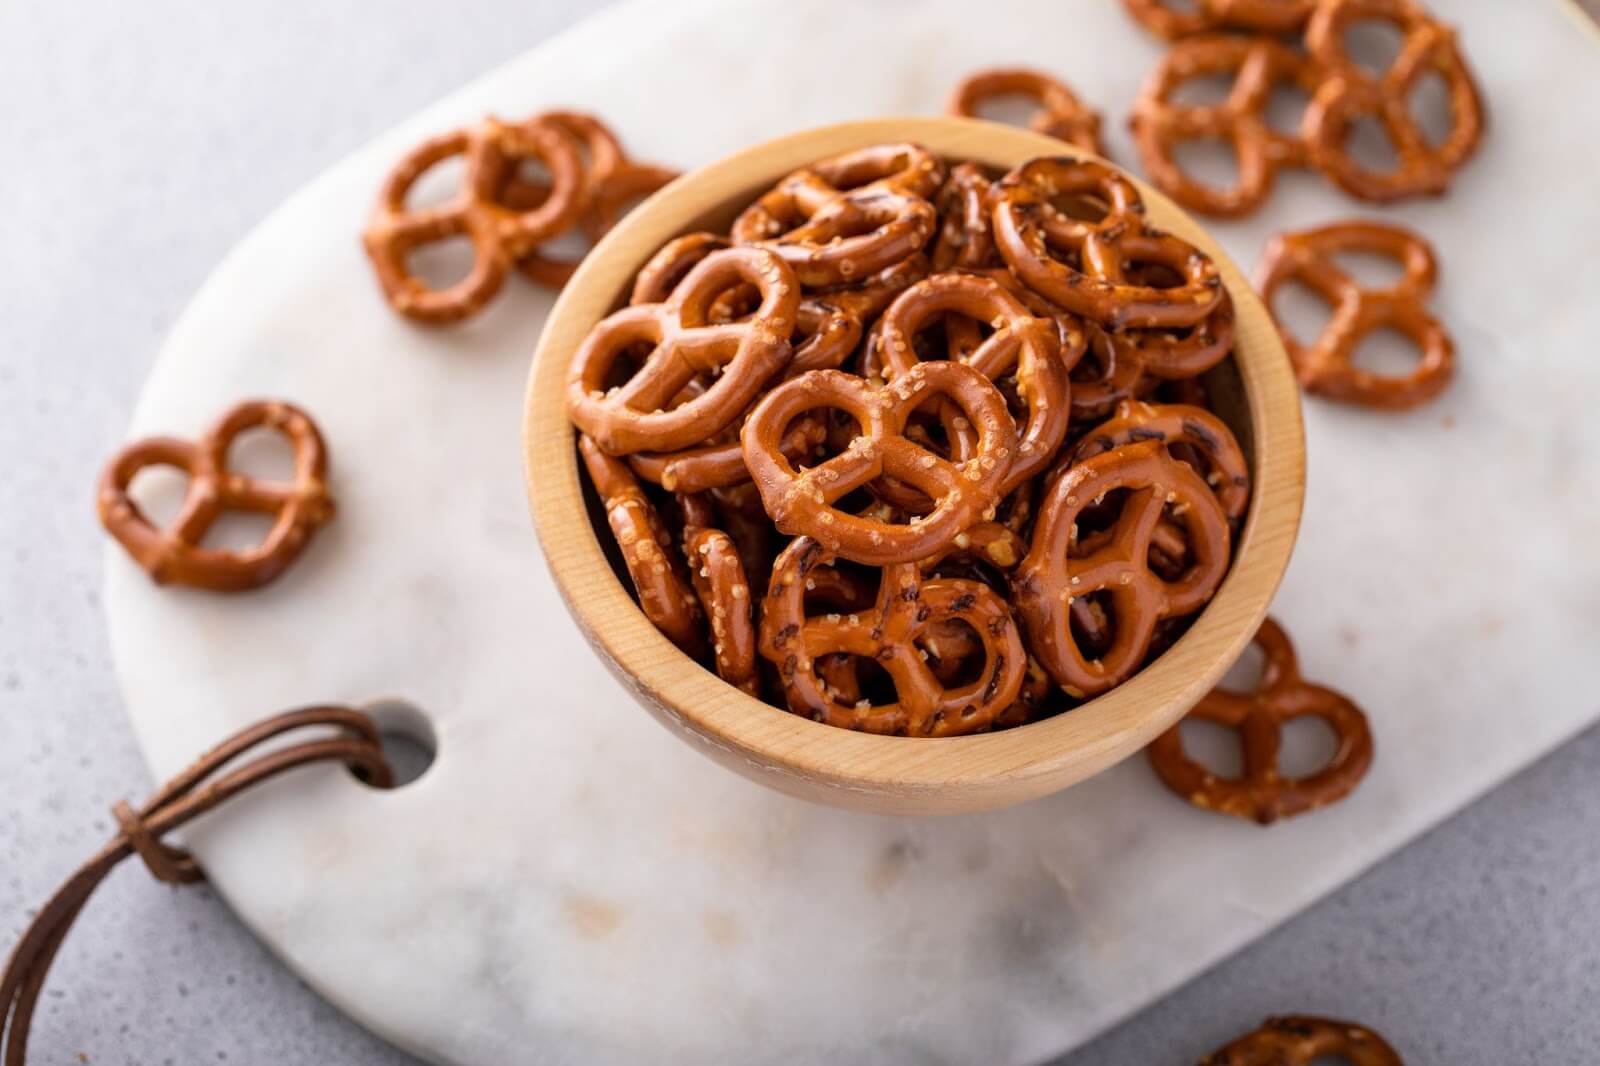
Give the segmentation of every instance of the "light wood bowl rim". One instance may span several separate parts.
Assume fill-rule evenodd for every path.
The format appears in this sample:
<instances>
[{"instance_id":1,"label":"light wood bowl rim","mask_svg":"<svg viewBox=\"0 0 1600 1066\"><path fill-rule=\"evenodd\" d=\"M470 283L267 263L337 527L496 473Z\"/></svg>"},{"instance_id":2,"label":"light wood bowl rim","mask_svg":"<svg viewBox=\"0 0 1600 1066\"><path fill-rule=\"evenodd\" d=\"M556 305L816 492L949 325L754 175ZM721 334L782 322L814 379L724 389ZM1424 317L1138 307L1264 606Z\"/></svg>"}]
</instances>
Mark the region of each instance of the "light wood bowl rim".
<instances>
[{"instance_id":1,"label":"light wood bowl rim","mask_svg":"<svg viewBox=\"0 0 1600 1066\"><path fill-rule=\"evenodd\" d=\"M587 256L551 311L535 354L527 390L524 431L527 489L536 530L557 587L589 641L648 710L708 755L756 780L807 799L886 813L949 813L998 807L1058 791L1134 753L1180 718L1235 662L1264 616L1290 557L1300 519L1304 485L1304 447L1298 390L1272 319L1242 273L1208 234L1173 202L1132 175L1154 224L1199 246L1215 259L1237 308L1237 361L1254 431L1252 501L1229 574L1190 629L1172 648L1124 685L1067 713L1017 729L949 739L883 737L839 729L782 711L746 695L681 653L647 621L606 560L585 508L570 427L563 412L563 383L570 355L587 331L612 308L645 258L693 220L774 184L784 173L839 152L879 142L914 141L953 159L971 159L1005 168L1035 156L1087 156L1070 145L1028 131L973 119L910 117L851 122L807 130L748 148L677 179L631 213Z\"/></svg>"}]
</instances>

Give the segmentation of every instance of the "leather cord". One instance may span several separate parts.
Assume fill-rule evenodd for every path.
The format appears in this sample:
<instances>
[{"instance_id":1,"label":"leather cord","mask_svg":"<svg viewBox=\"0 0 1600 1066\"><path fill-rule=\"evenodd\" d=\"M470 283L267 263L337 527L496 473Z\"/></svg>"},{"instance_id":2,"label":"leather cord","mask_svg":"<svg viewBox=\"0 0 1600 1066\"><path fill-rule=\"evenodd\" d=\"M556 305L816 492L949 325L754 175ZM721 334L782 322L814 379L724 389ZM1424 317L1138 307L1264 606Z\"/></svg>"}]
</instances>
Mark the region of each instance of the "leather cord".
<instances>
[{"instance_id":1,"label":"leather cord","mask_svg":"<svg viewBox=\"0 0 1600 1066\"><path fill-rule=\"evenodd\" d=\"M158 880L176 885L203 880L203 873L190 853L162 841L162 837L257 785L290 770L318 762L342 761L372 787L389 788L393 779L374 723L361 712L341 707L315 707L275 715L227 739L168 782L140 809L121 801L112 808L120 831L93 857L70 876L41 909L13 949L0 973L0 1049L2 1066L23 1066L32 1016L51 964L70 929L97 886L123 860L137 854ZM256 749L277 738L310 729L316 735L257 753ZM248 754L252 759L231 766Z\"/></svg>"}]
</instances>

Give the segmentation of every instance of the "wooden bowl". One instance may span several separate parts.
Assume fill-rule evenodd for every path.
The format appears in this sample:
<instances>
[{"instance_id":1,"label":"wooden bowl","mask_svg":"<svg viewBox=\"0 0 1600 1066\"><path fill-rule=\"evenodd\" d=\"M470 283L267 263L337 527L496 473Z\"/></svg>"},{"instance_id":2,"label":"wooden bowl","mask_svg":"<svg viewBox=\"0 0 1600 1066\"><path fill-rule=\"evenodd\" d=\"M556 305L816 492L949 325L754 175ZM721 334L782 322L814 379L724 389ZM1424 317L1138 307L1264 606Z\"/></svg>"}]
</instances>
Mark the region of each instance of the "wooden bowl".
<instances>
[{"instance_id":1,"label":"wooden bowl","mask_svg":"<svg viewBox=\"0 0 1600 1066\"><path fill-rule=\"evenodd\" d=\"M1284 349L1264 307L1236 266L1202 228L1159 192L1136 180L1154 223L1203 249L1216 261L1237 309L1235 366L1218 367L1209 380L1218 412L1236 432L1253 470L1253 494L1231 569L1212 601L1173 647L1119 688L1053 718L996 733L941 739L872 736L814 722L749 697L679 651L641 613L601 547L580 482L572 429L563 412L564 375L573 352L593 325L627 298L634 273L661 244L686 230L724 229L739 210L793 169L836 153L880 142L915 141L949 158L1008 168L1037 156L1084 155L1061 141L977 119L897 118L855 122L801 132L756 146L680 178L631 213L588 255L552 310L535 356L526 401L524 440L528 489L535 525L557 586L584 634L643 706L680 736L721 764L769 786L806 799L883 814L946 814L1002 807L1059 791L1126 758L1180 718L1222 676L1244 648L1265 614L1289 559L1300 519L1304 484L1304 448L1298 393Z\"/></svg>"}]
</instances>

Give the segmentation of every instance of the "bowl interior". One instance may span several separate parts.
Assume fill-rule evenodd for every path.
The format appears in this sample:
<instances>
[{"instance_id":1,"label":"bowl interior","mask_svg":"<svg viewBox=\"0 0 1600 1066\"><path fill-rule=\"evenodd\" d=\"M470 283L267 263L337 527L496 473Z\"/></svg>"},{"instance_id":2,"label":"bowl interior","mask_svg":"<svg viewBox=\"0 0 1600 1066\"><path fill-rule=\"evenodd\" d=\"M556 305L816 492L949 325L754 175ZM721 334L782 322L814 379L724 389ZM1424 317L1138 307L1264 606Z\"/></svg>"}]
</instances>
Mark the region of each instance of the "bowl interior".
<instances>
[{"instance_id":1,"label":"bowl interior","mask_svg":"<svg viewBox=\"0 0 1600 1066\"><path fill-rule=\"evenodd\" d=\"M914 140L954 161L969 159L1005 169L1039 155L1083 155L1060 141L978 120L910 118L851 123L797 134L753 148L684 176L635 210L591 253L564 292L545 326L529 383L524 439L531 505L546 559L574 617L604 659L655 716L723 764L789 793L850 807L898 813L946 813L999 806L1052 792L1085 778L1138 749L1183 714L1226 671L1257 627L1285 567L1298 525L1303 487L1303 446L1297 390L1271 319L1239 271L1197 224L1159 193L1138 182L1153 224L1202 248L1215 259L1237 307L1236 355L1206 375L1214 409L1235 432L1252 470L1253 494L1230 569L1215 597L1173 647L1120 687L1063 714L1002 732L944 739L880 737L815 723L748 696L683 654L655 630L633 602L616 547L595 532L606 528L603 509L578 472L573 432L562 410L563 379L573 350L596 321L625 301L635 272L666 239L696 229L724 230L740 210L794 168L850 148L893 140Z\"/></svg>"}]
</instances>

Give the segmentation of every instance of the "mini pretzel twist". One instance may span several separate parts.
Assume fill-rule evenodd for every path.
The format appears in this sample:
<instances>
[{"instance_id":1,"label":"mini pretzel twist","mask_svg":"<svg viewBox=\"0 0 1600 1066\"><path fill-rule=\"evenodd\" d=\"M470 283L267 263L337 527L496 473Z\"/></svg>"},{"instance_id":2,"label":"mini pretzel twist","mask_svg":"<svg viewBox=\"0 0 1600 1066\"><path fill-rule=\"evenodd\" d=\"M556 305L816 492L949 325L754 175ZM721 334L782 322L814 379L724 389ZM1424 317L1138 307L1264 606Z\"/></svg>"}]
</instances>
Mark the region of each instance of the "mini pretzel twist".
<instances>
[{"instance_id":1,"label":"mini pretzel twist","mask_svg":"<svg viewBox=\"0 0 1600 1066\"><path fill-rule=\"evenodd\" d=\"M931 255L932 268L939 272L957 268L982 269L994 266L998 258L993 242L990 218L992 183L979 165L968 162L953 167L937 194L936 205L939 225Z\"/></svg>"},{"instance_id":2,"label":"mini pretzel twist","mask_svg":"<svg viewBox=\"0 0 1600 1066\"><path fill-rule=\"evenodd\" d=\"M1142 441L1097 455L1065 471L1051 484L1040 508L1029 553L1012 576L1013 601L1026 629L1034 656L1068 694L1077 698L1101 694L1125 680L1142 666L1159 620L1194 613L1210 599L1228 567L1230 539L1227 521L1213 493L1190 466L1171 457L1157 441ZM1098 591L1108 594L1114 619L1114 637L1099 654L1086 653L1073 629L1071 608L1076 601ZM1170 581L1154 572L1149 562L1152 539L1165 516L1186 530L1189 566ZM1084 510L1117 489L1129 490L1110 532L1086 553L1077 553L1078 521Z\"/></svg>"},{"instance_id":3,"label":"mini pretzel twist","mask_svg":"<svg viewBox=\"0 0 1600 1066\"><path fill-rule=\"evenodd\" d=\"M1020 68L998 68L976 72L962 80L953 91L946 108L947 114L966 117L978 117L983 104L993 98L1005 96L1024 96L1038 104L1038 110L1029 118L1029 129L1067 142L1096 155L1105 155L1099 138L1100 116L1095 110L1084 105L1065 84L1040 71Z\"/></svg>"},{"instance_id":4,"label":"mini pretzel twist","mask_svg":"<svg viewBox=\"0 0 1600 1066\"><path fill-rule=\"evenodd\" d=\"M1018 392L1027 412L1014 460L1000 490L1003 495L1049 466L1068 429L1070 385L1054 320L1037 317L992 278L969 274L945 274L924 279L903 292L885 312L879 323L879 347L887 375L894 381L921 364L913 343L919 332L936 321L957 316L990 326L995 331L959 360L993 381L1014 373ZM959 454L971 451L971 426L952 419L953 437L960 443Z\"/></svg>"},{"instance_id":5,"label":"mini pretzel twist","mask_svg":"<svg viewBox=\"0 0 1600 1066\"><path fill-rule=\"evenodd\" d=\"M606 454L589 435L579 434L580 455L592 483L603 504L606 517L636 591L642 612L665 636L692 658L698 658L705 649L704 617L699 603L685 582L672 547L672 539L653 506L623 461Z\"/></svg>"},{"instance_id":6,"label":"mini pretzel twist","mask_svg":"<svg viewBox=\"0 0 1600 1066\"><path fill-rule=\"evenodd\" d=\"M1475 150L1483 132L1484 118L1479 90L1456 44L1454 32L1411 0L1323 0L1306 30L1306 45L1312 59L1326 72L1325 80L1308 105L1301 124L1313 164L1349 194L1372 202L1387 202L1414 195L1442 193L1453 171ZM1403 36L1400 52L1388 70L1376 78L1360 67L1345 51L1345 32L1353 23L1377 19L1391 23ZM1440 76L1448 91L1453 122L1449 133L1436 145L1420 127L1410 111L1410 98L1419 81L1430 73ZM1390 172L1377 172L1362 166L1346 149L1357 118L1374 116L1384 127L1395 150L1398 165Z\"/></svg>"},{"instance_id":7,"label":"mini pretzel twist","mask_svg":"<svg viewBox=\"0 0 1600 1066\"><path fill-rule=\"evenodd\" d=\"M1267 120L1267 107L1276 85L1296 85L1310 97L1322 84L1319 68L1289 45L1264 37L1209 36L1177 42L1148 78L1131 116L1132 131L1147 173L1156 185L1186 207L1222 217L1239 217L1249 214L1268 198L1278 169L1308 165L1307 149L1299 136L1280 133ZM1190 178L1173 155L1176 144L1195 140L1223 141L1231 144L1237 161L1238 181L1227 189ZM1224 102L1212 105L1186 105L1173 102L1177 89L1194 78L1231 73L1234 82Z\"/></svg>"},{"instance_id":8,"label":"mini pretzel twist","mask_svg":"<svg viewBox=\"0 0 1600 1066\"><path fill-rule=\"evenodd\" d=\"M766 382L789 362L801 292L793 273L780 258L761 248L736 248L713 252L693 267L666 303L630 306L612 314L593 329L575 353L567 377L567 409L570 419L610 454L679 450L699 443L735 422ZM748 319L719 325L709 322L710 301L738 283L749 283L759 291L761 304ZM653 346L642 367L625 384L607 389L612 369L629 349L646 344ZM674 407L667 406L698 374L718 375L702 393Z\"/></svg>"},{"instance_id":9,"label":"mini pretzel twist","mask_svg":"<svg viewBox=\"0 0 1600 1066\"><path fill-rule=\"evenodd\" d=\"M1395 1049L1375 1031L1355 1023L1311 1016L1271 1017L1258 1029L1237 1039L1205 1058L1199 1066L1310 1066L1317 1061L1342 1059L1351 1066L1403 1066L1403 1061Z\"/></svg>"},{"instance_id":10,"label":"mini pretzel twist","mask_svg":"<svg viewBox=\"0 0 1600 1066\"><path fill-rule=\"evenodd\" d=\"M790 710L828 724L877 733L922 736L956 736L984 729L1018 698L1025 671L1025 650L1005 602L983 583L958 579L924 578L915 563L890 564L883 569L874 606L848 615L806 616L806 581L814 566L830 563L834 557L809 537L798 537L775 562L760 625L760 653L777 666ZM970 626L982 644L985 662L974 681L948 689L936 676L917 644L933 626L958 621ZM859 698L849 705L840 704L818 671L818 660L830 656L852 656L874 661L893 679L897 700L880 706Z\"/></svg>"},{"instance_id":11,"label":"mini pretzel twist","mask_svg":"<svg viewBox=\"0 0 1600 1066\"><path fill-rule=\"evenodd\" d=\"M1318 0L1195 0L1190 9L1174 8L1168 0L1123 0L1124 6L1134 18L1152 32L1170 40L1223 29L1247 31L1259 34L1288 34L1298 32L1310 18Z\"/></svg>"},{"instance_id":12,"label":"mini pretzel twist","mask_svg":"<svg viewBox=\"0 0 1600 1066\"><path fill-rule=\"evenodd\" d=\"M1128 180L1103 163L1062 158L1034 159L1008 174L997 187L992 215L995 242L1009 266L1025 283L1049 299L1108 328L1143 327L1178 328L1194 326L1214 310L1224 292L1215 264L1204 253L1174 236L1158 232L1144 222L1145 209L1137 190ZM1098 199L1106 208L1104 217L1092 222L1068 215L1056 203L1065 197ZM1184 280L1171 287L1135 283L1129 279L1130 269L1153 265L1168 268Z\"/></svg>"},{"instance_id":13,"label":"mini pretzel twist","mask_svg":"<svg viewBox=\"0 0 1600 1066\"><path fill-rule=\"evenodd\" d=\"M752 695L759 695L756 667L756 634L752 617L754 603L744 566L733 539L715 525L716 514L709 501L697 496L680 496L684 514L683 544L692 584L710 626L714 661L717 672L726 681Z\"/></svg>"},{"instance_id":14,"label":"mini pretzel twist","mask_svg":"<svg viewBox=\"0 0 1600 1066\"><path fill-rule=\"evenodd\" d=\"M1350 221L1275 237L1269 244L1257 274L1257 284L1270 309L1277 289L1286 281L1300 281L1332 306L1334 312L1320 336L1307 344L1278 325L1300 382L1307 390L1341 402L1393 410L1412 408L1434 398L1448 383L1453 373L1454 347L1446 330L1424 307L1436 278L1436 260L1427 241L1400 227L1371 222ZM1361 341L1384 326L1409 337L1421 352L1421 361L1410 374L1397 377L1378 374L1355 365L1354 358ZM1366 289L1339 267L1334 257L1343 251L1362 251L1389 257L1404 266L1404 278L1388 288Z\"/></svg>"},{"instance_id":15,"label":"mini pretzel twist","mask_svg":"<svg viewBox=\"0 0 1600 1066\"><path fill-rule=\"evenodd\" d=\"M246 591L270 583L293 563L318 528L333 517L335 509L325 483L327 456L323 439L307 413L280 401L254 400L236 405L196 442L163 436L130 444L113 458L102 475L97 500L101 522L157 584L171 583L222 592ZM228 470L228 451L240 433L262 427L273 429L288 439L293 451L293 474L290 483L266 482ZM156 466L174 467L189 475L183 506L171 528L155 527L129 495L129 486L142 470ZM261 545L240 551L203 548L202 544L211 526L229 509L273 515L274 522Z\"/></svg>"},{"instance_id":16,"label":"mini pretzel twist","mask_svg":"<svg viewBox=\"0 0 1600 1066\"><path fill-rule=\"evenodd\" d=\"M1293 647L1283 629L1271 618L1264 620L1253 641L1265 651L1266 665L1259 687L1245 695L1218 688L1201 699L1188 717L1213 722L1240 732L1243 750L1243 777L1219 778L1186 754L1180 728L1176 725L1156 739L1148 749L1152 767L1166 786L1198 807L1266 824L1332 804L1348 795L1365 775L1373 757L1373 739L1364 713L1342 694L1301 680ZM1307 715L1322 719L1335 734L1339 746L1326 766L1305 778L1284 777L1277 766L1284 723Z\"/></svg>"},{"instance_id":17,"label":"mini pretzel twist","mask_svg":"<svg viewBox=\"0 0 1600 1066\"><path fill-rule=\"evenodd\" d=\"M568 228L583 207L581 165L575 147L560 129L547 122L506 123L491 117L471 127L432 138L404 157L387 179L362 239L385 295L396 310L417 321L433 324L452 323L478 312L500 288L511 265L541 242ZM473 244L474 262L467 276L446 289L431 289L411 272L406 260L415 248L461 236ZM462 186L448 202L433 208L407 208L405 198L421 176L441 161L464 155L466 167ZM548 191L537 205L511 207L499 200L500 189L522 159L537 158L552 175Z\"/></svg>"},{"instance_id":18,"label":"mini pretzel twist","mask_svg":"<svg viewBox=\"0 0 1600 1066\"><path fill-rule=\"evenodd\" d=\"M1206 469L1197 469L1211 488L1230 524L1236 527L1246 511L1250 490L1250 478L1244 455L1232 432L1220 418L1204 408L1180 404L1158 405L1130 399L1119 404L1113 417L1093 428L1075 444L1069 455L1069 465L1077 465L1092 457L1141 441L1156 441L1170 449L1179 445L1197 450L1206 462Z\"/></svg>"},{"instance_id":19,"label":"mini pretzel twist","mask_svg":"<svg viewBox=\"0 0 1600 1066\"><path fill-rule=\"evenodd\" d=\"M840 371L811 371L787 382L765 395L745 424L741 437L746 462L774 524L784 533L808 535L839 556L857 562L879 565L913 561L931 554L994 507L1018 449L1017 433L1001 393L979 372L961 363L920 363L892 384L880 389ZM842 410L855 419L857 432L844 452L800 472L776 447L781 435L796 417L821 407ZM958 463L934 453L906 437L906 424L918 406L939 396L951 401L977 433L971 456ZM884 474L907 484L935 502L931 511L902 525L847 513L832 506L839 499Z\"/></svg>"},{"instance_id":20,"label":"mini pretzel twist","mask_svg":"<svg viewBox=\"0 0 1600 1066\"><path fill-rule=\"evenodd\" d=\"M810 288L856 283L919 252L934 232L937 214L929 198L935 194L944 178L943 162L924 148L910 144L885 144L845 153L791 173L735 219L731 232L735 244L768 247L789 262L802 284Z\"/></svg>"}]
</instances>

